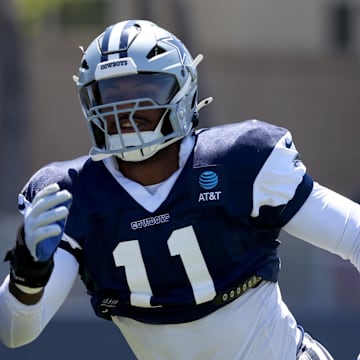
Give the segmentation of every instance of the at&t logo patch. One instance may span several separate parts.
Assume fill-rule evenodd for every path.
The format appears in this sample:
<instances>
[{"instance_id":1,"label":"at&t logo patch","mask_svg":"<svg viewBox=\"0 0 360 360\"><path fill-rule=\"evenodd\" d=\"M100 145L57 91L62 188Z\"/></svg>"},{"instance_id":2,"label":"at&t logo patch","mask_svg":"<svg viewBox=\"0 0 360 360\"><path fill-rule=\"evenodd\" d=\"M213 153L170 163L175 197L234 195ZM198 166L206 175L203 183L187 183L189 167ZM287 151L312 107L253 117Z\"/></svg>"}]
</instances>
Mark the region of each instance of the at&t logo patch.
<instances>
[{"instance_id":1,"label":"at&t logo patch","mask_svg":"<svg viewBox=\"0 0 360 360\"><path fill-rule=\"evenodd\" d=\"M205 190L212 190L218 185L219 181L218 175L213 171L206 170L201 173L198 180L200 187ZM222 192L220 191L207 191L205 192L201 192L198 197L198 202L216 201L220 200L220 197Z\"/></svg>"},{"instance_id":2,"label":"at&t logo patch","mask_svg":"<svg viewBox=\"0 0 360 360\"><path fill-rule=\"evenodd\" d=\"M211 171L205 171L203 172L202 172L199 178L199 184L203 189L208 190L215 188L218 184L218 176L215 172Z\"/></svg>"}]
</instances>

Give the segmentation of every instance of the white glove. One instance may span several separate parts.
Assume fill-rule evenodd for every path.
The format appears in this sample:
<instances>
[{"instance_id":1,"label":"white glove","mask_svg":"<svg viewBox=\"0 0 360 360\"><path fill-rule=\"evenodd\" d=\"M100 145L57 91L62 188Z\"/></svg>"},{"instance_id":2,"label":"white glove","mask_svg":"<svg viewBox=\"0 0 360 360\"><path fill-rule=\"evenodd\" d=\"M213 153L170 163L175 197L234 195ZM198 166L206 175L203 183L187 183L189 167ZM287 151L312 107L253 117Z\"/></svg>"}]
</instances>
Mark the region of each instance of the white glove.
<instances>
[{"instance_id":1,"label":"white glove","mask_svg":"<svg viewBox=\"0 0 360 360\"><path fill-rule=\"evenodd\" d=\"M55 183L47 186L36 194L31 204L25 209L24 218L24 227L25 243L30 253L35 261L45 261L49 260L57 248L61 240L65 227L65 222L69 212L69 208L71 204L72 195L66 190L61 190L58 184Z\"/></svg>"}]
</instances>

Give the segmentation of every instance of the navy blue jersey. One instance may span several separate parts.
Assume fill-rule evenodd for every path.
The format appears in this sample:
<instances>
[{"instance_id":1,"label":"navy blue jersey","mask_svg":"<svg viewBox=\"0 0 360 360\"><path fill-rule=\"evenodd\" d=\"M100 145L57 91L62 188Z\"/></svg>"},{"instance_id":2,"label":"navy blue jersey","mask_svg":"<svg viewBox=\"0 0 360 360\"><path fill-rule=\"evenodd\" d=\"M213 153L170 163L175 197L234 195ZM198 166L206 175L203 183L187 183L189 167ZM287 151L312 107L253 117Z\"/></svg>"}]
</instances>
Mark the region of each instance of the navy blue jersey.
<instances>
[{"instance_id":1,"label":"navy blue jersey","mask_svg":"<svg viewBox=\"0 0 360 360\"><path fill-rule=\"evenodd\" d=\"M278 235L283 225L297 212L308 196L312 188L312 180L304 170L294 187L294 191L274 196L285 201L267 201L254 187L261 189L261 182L278 184L276 174L272 178L271 171L261 180L262 169L272 167L272 161L277 164L293 145L286 129L257 121L246 122L199 130L195 135L195 145L189 158L167 197L154 212L149 212L130 196L111 174L102 162L95 162L86 156L74 160L49 164L37 172L22 191L26 199L31 202L36 192L48 184L55 182L72 193L73 200L65 232L80 245L81 249L76 251L63 243L62 247L74 253L80 263L80 274L92 299L92 303L99 316L99 310L129 317L149 323L171 323L191 321L210 313L226 303L215 302L216 295L232 288L253 275L257 275L267 281L277 282L279 267L277 249L279 244ZM291 181L292 168L278 181ZM293 157L292 164L294 171L299 167L299 158ZM271 158L278 147L276 159Z\"/></svg>"}]
</instances>

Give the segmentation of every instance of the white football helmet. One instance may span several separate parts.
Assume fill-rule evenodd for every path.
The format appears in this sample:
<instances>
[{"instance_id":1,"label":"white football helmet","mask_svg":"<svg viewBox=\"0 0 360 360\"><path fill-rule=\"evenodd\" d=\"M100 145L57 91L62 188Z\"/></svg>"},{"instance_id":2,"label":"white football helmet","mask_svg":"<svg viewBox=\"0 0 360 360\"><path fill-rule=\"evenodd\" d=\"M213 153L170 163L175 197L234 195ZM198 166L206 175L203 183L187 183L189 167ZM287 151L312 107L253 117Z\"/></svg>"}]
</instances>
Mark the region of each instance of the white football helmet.
<instances>
[{"instance_id":1,"label":"white football helmet","mask_svg":"<svg viewBox=\"0 0 360 360\"><path fill-rule=\"evenodd\" d=\"M77 85L82 108L86 119L92 142L90 154L95 161L114 155L126 161L141 161L149 158L161 149L190 134L197 123L199 109L211 102L212 98L205 99L199 104L197 100L197 65L203 59L201 54L194 61L189 52L181 41L172 34L149 21L141 20L132 20L117 23L109 27L92 42L83 54L78 76L73 77ZM156 129L150 131L140 131L136 119L140 111L162 109ZM128 131L122 130L121 122L126 118L127 125ZM113 124L110 132L109 117Z\"/></svg>"}]
</instances>

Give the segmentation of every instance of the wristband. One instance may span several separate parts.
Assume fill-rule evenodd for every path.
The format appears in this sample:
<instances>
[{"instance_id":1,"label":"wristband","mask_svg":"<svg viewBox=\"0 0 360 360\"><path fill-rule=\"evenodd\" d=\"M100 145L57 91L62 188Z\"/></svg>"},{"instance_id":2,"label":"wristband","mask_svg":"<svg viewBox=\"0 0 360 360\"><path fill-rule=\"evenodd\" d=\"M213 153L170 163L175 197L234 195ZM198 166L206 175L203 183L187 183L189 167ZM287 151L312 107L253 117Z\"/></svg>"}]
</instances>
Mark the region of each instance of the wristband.
<instances>
[{"instance_id":1,"label":"wristband","mask_svg":"<svg viewBox=\"0 0 360 360\"><path fill-rule=\"evenodd\" d=\"M31 288L40 288L46 285L51 275L54 266L53 255L49 260L42 262L34 260L26 246L24 240L24 228L22 224L18 231L16 244L12 249L8 251L5 257L4 261L10 261L10 279L13 283Z\"/></svg>"}]
</instances>

